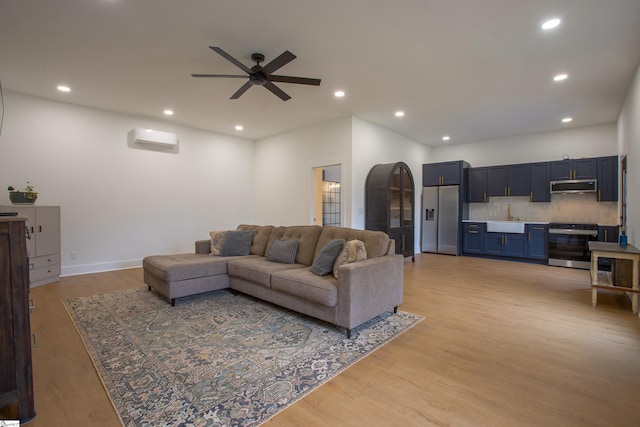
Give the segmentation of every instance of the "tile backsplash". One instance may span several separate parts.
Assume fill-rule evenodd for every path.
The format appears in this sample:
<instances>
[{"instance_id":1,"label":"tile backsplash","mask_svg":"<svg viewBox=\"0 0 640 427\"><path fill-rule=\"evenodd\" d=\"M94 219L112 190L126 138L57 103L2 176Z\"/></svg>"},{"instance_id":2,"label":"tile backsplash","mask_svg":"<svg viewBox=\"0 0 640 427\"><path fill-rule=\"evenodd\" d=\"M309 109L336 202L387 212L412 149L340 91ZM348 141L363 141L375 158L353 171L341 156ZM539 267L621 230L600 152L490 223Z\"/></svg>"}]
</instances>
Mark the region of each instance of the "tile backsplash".
<instances>
[{"instance_id":1,"label":"tile backsplash","mask_svg":"<svg viewBox=\"0 0 640 427\"><path fill-rule=\"evenodd\" d=\"M598 202L595 194L564 194L552 195L550 203L530 203L528 197L492 197L489 203L469 203L469 220L507 220L507 216L509 205L512 219L522 221L581 223L594 223L602 225L615 225L619 223L618 212L618 202Z\"/></svg>"}]
</instances>

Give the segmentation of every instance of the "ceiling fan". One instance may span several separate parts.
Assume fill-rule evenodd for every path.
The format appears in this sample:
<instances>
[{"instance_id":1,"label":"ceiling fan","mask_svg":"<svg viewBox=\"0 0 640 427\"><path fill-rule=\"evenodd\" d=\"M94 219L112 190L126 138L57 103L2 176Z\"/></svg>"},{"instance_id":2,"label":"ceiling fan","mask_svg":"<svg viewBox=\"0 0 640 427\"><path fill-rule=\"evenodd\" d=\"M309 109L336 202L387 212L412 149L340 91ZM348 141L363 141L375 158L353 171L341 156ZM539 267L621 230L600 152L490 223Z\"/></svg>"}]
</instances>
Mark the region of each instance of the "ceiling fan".
<instances>
[{"instance_id":1,"label":"ceiling fan","mask_svg":"<svg viewBox=\"0 0 640 427\"><path fill-rule=\"evenodd\" d=\"M223 50L218 47L209 46L212 50L216 52L248 74L248 81L233 94L230 99L237 99L251 87L255 85L263 86L284 101L292 98L272 82L276 82L302 84L320 86L321 79L277 75L271 74L297 57L293 53L286 51L264 66L259 65L265 58L263 54L259 53L253 53L250 58L257 64L249 68ZM191 74L192 77L235 78L246 78L246 75L201 74Z\"/></svg>"}]
</instances>

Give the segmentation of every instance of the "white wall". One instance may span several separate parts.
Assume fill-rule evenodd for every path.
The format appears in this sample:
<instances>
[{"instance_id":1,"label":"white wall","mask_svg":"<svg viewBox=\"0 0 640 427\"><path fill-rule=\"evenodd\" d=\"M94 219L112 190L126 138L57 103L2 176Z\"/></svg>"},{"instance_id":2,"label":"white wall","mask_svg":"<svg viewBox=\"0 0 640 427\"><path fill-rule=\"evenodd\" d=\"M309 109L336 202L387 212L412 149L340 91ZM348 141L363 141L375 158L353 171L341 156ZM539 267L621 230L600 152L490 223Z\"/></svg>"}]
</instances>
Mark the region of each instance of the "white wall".
<instances>
[{"instance_id":1,"label":"white wall","mask_svg":"<svg viewBox=\"0 0 640 427\"><path fill-rule=\"evenodd\" d=\"M285 225L302 225L313 224L314 183L313 168L338 164L342 164L342 200L349 200L351 149L351 120L349 116L328 122L309 126L257 141L255 155L255 223L260 224ZM348 222L349 208L344 202L345 209L345 226L349 226Z\"/></svg>"},{"instance_id":2,"label":"white wall","mask_svg":"<svg viewBox=\"0 0 640 427\"><path fill-rule=\"evenodd\" d=\"M154 254L192 252L195 239L208 238L208 231L233 227L242 222L254 222L254 198L253 141L174 125L169 121L153 120L128 116L7 92L5 96L5 114L3 131L0 137L0 184L3 190L9 185L22 188L29 179L40 193L36 205L61 205L62 248L62 275L113 269L140 265L144 256ZM179 151L172 153L128 148L126 137L128 131L135 127L143 127L176 133L179 139ZM0 204L9 204L7 191L0 192ZM77 252L77 260L71 260L70 252Z\"/></svg>"},{"instance_id":3,"label":"white wall","mask_svg":"<svg viewBox=\"0 0 640 427\"><path fill-rule=\"evenodd\" d=\"M618 148L621 156L627 155L628 182L627 203L627 221L629 237L629 242L637 247L640 246L640 149L640 66L636 73L626 98L625 102L618 119Z\"/></svg>"},{"instance_id":4,"label":"white wall","mask_svg":"<svg viewBox=\"0 0 640 427\"><path fill-rule=\"evenodd\" d=\"M352 210L352 227L364 229L365 182L371 168L375 165L381 163L392 163L402 161L408 165L412 173L416 190L415 211L416 224L415 229L415 251L420 252L420 210L422 182L422 164L431 162L429 147L394 132L356 117L352 117L353 130L352 143L352 198L351 202Z\"/></svg>"},{"instance_id":5,"label":"white wall","mask_svg":"<svg viewBox=\"0 0 640 427\"><path fill-rule=\"evenodd\" d=\"M455 160L464 160L470 163L472 167L477 167L557 160L561 160L563 155L567 154L571 158L609 156L618 154L615 122L601 125L574 128L558 131L521 135L497 139L435 147L431 150L431 161L435 162Z\"/></svg>"}]
</instances>

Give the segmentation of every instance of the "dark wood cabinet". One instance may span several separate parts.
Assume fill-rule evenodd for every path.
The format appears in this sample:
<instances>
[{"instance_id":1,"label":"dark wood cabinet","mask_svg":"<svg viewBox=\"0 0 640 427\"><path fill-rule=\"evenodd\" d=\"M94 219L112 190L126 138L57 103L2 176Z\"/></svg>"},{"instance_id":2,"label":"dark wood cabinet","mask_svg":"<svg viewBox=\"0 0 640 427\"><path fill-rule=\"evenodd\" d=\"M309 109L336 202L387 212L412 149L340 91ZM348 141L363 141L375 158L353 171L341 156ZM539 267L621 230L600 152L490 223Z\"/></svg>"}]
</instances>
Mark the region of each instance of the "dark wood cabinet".
<instances>
[{"instance_id":1,"label":"dark wood cabinet","mask_svg":"<svg viewBox=\"0 0 640 427\"><path fill-rule=\"evenodd\" d=\"M597 158L598 201L618 201L618 156L610 156L608 157L603 157Z\"/></svg>"},{"instance_id":2,"label":"dark wood cabinet","mask_svg":"<svg viewBox=\"0 0 640 427\"><path fill-rule=\"evenodd\" d=\"M365 186L365 229L370 230L384 231L395 241L396 253L401 254L414 260L415 212L414 202L415 198L415 192L413 176L408 166L402 162L375 165L368 174Z\"/></svg>"},{"instance_id":3,"label":"dark wood cabinet","mask_svg":"<svg viewBox=\"0 0 640 427\"><path fill-rule=\"evenodd\" d=\"M484 253L484 243L485 223L477 222L465 222L463 225L463 253L468 254L476 254L480 255Z\"/></svg>"},{"instance_id":4,"label":"dark wood cabinet","mask_svg":"<svg viewBox=\"0 0 640 427\"><path fill-rule=\"evenodd\" d=\"M468 163L461 161L453 161L448 162L425 164L423 166L423 186L427 187L431 186L450 185L461 185L463 181L463 173L464 169L469 167Z\"/></svg>"},{"instance_id":5,"label":"dark wood cabinet","mask_svg":"<svg viewBox=\"0 0 640 427\"><path fill-rule=\"evenodd\" d=\"M597 175L597 165L596 158L585 158L583 159L570 159L558 161L554 161L550 163L550 178L552 181L561 180L565 180L596 179Z\"/></svg>"},{"instance_id":6,"label":"dark wood cabinet","mask_svg":"<svg viewBox=\"0 0 640 427\"><path fill-rule=\"evenodd\" d=\"M35 416L32 374L31 341L28 294L29 290L29 276L25 227L25 217L0 217L0 327L3 331L0 335L0 418L16 418L25 423Z\"/></svg>"},{"instance_id":7,"label":"dark wood cabinet","mask_svg":"<svg viewBox=\"0 0 640 427\"><path fill-rule=\"evenodd\" d=\"M530 202L551 202L550 187L550 163L548 162L531 163L529 166L530 180L529 178L530 186Z\"/></svg>"},{"instance_id":8,"label":"dark wood cabinet","mask_svg":"<svg viewBox=\"0 0 640 427\"><path fill-rule=\"evenodd\" d=\"M487 196L487 168L483 167L476 168L468 168L467 173L468 176L467 181L467 203L485 203L488 201Z\"/></svg>"}]
</instances>

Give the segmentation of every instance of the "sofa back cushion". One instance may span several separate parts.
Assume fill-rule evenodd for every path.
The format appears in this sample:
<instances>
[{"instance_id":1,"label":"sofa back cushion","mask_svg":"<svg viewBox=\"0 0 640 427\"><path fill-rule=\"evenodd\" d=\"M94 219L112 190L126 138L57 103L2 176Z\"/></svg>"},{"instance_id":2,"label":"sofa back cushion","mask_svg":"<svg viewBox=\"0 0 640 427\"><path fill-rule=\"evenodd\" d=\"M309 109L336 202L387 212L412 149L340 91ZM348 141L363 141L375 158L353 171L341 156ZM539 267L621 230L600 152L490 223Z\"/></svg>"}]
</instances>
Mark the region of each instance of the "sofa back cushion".
<instances>
[{"instance_id":1,"label":"sofa back cushion","mask_svg":"<svg viewBox=\"0 0 640 427\"><path fill-rule=\"evenodd\" d=\"M271 246L276 239L283 240L298 240L298 249L296 257L296 263L310 266L313 262L319 237L323 227L315 225L299 226L275 227L270 236L267 244L266 251L268 253Z\"/></svg>"},{"instance_id":2,"label":"sofa back cushion","mask_svg":"<svg viewBox=\"0 0 640 427\"><path fill-rule=\"evenodd\" d=\"M388 235L382 231L360 230L342 227L324 226L320 235L315 249L314 256L318 254L326 244L335 239L343 239L347 242L354 239L364 242L367 255L367 258L374 258L386 255L389 248L389 243L390 239Z\"/></svg>"},{"instance_id":3,"label":"sofa back cushion","mask_svg":"<svg viewBox=\"0 0 640 427\"><path fill-rule=\"evenodd\" d=\"M275 228L274 226L268 225L263 226L255 225L242 224L237 227L237 229L242 230L249 230L254 231L254 235L250 252L251 255L265 256L266 252L266 248L270 237L272 232Z\"/></svg>"}]
</instances>

